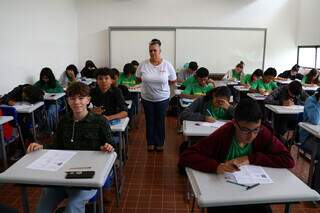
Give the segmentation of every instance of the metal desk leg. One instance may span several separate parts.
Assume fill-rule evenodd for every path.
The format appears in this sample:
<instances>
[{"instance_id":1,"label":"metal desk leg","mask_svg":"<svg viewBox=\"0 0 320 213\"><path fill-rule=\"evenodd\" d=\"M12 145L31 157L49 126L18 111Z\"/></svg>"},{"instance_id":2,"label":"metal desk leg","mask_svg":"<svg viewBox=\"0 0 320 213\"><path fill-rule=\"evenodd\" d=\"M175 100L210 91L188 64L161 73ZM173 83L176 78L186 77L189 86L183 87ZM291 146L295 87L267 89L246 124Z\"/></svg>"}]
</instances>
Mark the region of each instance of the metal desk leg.
<instances>
[{"instance_id":1,"label":"metal desk leg","mask_svg":"<svg viewBox=\"0 0 320 213\"><path fill-rule=\"evenodd\" d=\"M58 106L58 101L59 99L55 101L56 109L56 127L57 129L59 119L59 115Z\"/></svg>"},{"instance_id":2,"label":"metal desk leg","mask_svg":"<svg viewBox=\"0 0 320 213\"><path fill-rule=\"evenodd\" d=\"M121 196L119 188L118 179L115 165L113 165L113 170L115 183L116 197L116 201L117 207L119 207L120 197Z\"/></svg>"},{"instance_id":3,"label":"metal desk leg","mask_svg":"<svg viewBox=\"0 0 320 213\"><path fill-rule=\"evenodd\" d=\"M3 127L4 126L0 125L0 128L1 142L2 153L4 165L4 169L7 169L8 165L7 164L7 156L5 146L4 135L3 131Z\"/></svg>"},{"instance_id":4,"label":"metal desk leg","mask_svg":"<svg viewBox=\"0 0 320 213\"><path fill-rule=\"evenodd\" d=\"M120 183L120 194L122 191L124 180L124 167L123 152L123 143L122 132L120 132L120 138L119 145L120 149L119 147L119 152L120 168L120 174L121 178Z\"/></svg>"},{"instance_id":5,"label":"metal desk leg","mask_svg":"<svg viewBox=\"0 0 320 213\"><path fill-rule=\"evenodd\" d=\"M291 207L289 203L286 203L285 206L285 211L283 212L287 213L290 213L291 211Z\"/></svg>"},{"instance_id":6,"label":"metal desk leg","mask_svg":"<svg viewBox=\"0 0 320 213\"><path fill-rule=\"evenodd\" d=\"M309 169L308 184L312 189L313 172L314 173L315 160L318 148L318 143L315 143L315 147L312 151L311 156L311 160Z\"/></svg>"},{"instance_id":7,"label":"metal desk leg","mask_svg":"<svg viewBox=\"0 0 320 213\"><path fill-rule=\"evenodd\" d=\"M98 189L99 197L99 211L100 213L104 213L103 197L103 188L102 187Z\"/></svg>"},{"instance_id":8,"label":"metal desk leg","mask_svg":"<svg viewBox=\"0 0 320 213\"><path fill-rule=\"evenodd\" d=\"M33 131L34 137L34 141L37 141L36 136L36 126L34 114L34 110L31 114L32 118Z\"/></svg>"},{"instance_id":9,"label":"metal desk leg","mask_svg":"<svg viewBox=\"0 0 320 213\"><path fill-rule=\"evenodd\" d=\"M29 208L28 197L27 188L25 186L21 186L22 199L23 211L25 213L29 213Z\"/></svg>"}]
</instances>

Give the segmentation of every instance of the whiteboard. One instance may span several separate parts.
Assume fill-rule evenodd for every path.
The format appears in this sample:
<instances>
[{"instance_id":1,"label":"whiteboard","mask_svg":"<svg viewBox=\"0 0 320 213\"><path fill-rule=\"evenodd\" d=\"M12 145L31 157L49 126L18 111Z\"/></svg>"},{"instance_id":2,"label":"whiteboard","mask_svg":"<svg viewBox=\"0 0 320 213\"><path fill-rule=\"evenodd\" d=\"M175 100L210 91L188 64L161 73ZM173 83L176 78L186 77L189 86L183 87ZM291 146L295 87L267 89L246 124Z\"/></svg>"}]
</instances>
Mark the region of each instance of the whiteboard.
<instances>
[{"instance_id":1,"label":"whiteboard","mask_svg":"<svg viewBox=\"0 0 320 213\"><path fill-rule=\"evenodd\" d=\"M156 29L152 28L146 29L145 28L141 29L114 29L110 28L109 33L109 41L110 48L109 46L110 67L117 68L121 73L123 70L123 66L127 63L129 63L133 60L137 60L140 64L140 62L149 58L149 52L148 45L151 40L155 38L159 39L162 43L161 48L161 56L175 66L175 29Z\"/></svg>"},{"instance_id":2,"label":"whiteboard","mask_svg":"<svg viewBox=\"0 0 320 213\"><path fill-rule=\"evenodd\" d=\"M197 61L200 68L202 66L208 68L210 73L224 73L228 70L234 68L241 60L245 62L244 73L251 73L258 68L262 69L264 61L265 35L266 29L254 30L246 29L208 28L204 29L176 29L176 65L177 69L181 68L186 62L193 61Z\"/></svg>"}]
</instances>

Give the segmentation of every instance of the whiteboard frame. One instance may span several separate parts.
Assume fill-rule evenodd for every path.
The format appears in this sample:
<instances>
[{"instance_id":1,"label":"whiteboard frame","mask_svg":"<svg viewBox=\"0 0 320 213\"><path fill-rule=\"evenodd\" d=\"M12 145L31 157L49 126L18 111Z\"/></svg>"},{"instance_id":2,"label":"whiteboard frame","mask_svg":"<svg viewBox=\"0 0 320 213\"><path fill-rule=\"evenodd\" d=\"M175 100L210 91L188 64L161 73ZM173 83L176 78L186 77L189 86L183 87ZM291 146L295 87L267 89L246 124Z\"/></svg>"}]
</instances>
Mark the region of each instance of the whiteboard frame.
<instances>
[{"instance_id":1,"label":"whiteboard frame","mask_svg":"<svg viewBox=\"0 0 320 213\"><path fill-rule=\"evenodd\" d=\"M109 47L109 64L110 68L112 66L111 59L111 45L112 43L111 38L112 40L111 33L113 31L154 31L152 30L161 31L173 31L175 32L174 37L175 35L174 60L174 67L176 68L177 55L176 54L177 45L176 38L176 32L178 29L203 30L226 30L253 31L262 31L264 34L263 52L262 65L262 70L264 70L265 62L266 47L267 37L267 28L258 28L236 27L205 27L197 26L199 27L187 26L158 26L160 27L154 26L110 26L108 29L109 43L108 41Z\"/></svg>"}]
</instances>

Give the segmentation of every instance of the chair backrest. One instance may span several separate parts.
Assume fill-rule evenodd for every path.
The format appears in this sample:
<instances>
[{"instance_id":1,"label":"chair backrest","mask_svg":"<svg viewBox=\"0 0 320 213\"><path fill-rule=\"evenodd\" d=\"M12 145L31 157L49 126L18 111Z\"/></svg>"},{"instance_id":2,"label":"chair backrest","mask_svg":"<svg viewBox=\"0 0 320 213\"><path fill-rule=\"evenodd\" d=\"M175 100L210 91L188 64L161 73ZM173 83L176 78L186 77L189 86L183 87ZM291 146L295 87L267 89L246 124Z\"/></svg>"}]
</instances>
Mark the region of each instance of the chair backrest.
<instances>
[{"instance_id":1,"label":"chair backrest","mask_svg":"<svg viewBox=\"0 0 320 213\"><path fill-rule=\"evenodd\" d=\"M3 105L1 105L0 108L1 110L3 115L6 116L11 116L13 117L13 121L11 122L10 123L15 126L18 124L18 114L15 108L11 106Z\"/></svg>"}]
</instances>

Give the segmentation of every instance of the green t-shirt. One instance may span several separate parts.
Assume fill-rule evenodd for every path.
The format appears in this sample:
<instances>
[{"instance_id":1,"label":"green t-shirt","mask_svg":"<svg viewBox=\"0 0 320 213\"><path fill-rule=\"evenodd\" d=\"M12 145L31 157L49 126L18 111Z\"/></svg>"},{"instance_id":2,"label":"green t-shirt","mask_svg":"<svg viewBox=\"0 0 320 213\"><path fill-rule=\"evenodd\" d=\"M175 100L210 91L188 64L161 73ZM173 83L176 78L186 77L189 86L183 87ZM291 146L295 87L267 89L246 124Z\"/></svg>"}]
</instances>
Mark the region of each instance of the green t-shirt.
<instances>
[{"instance_id":1,"label":"green t-shirt","mask_svg":"<svg viewBox=\"0 0 320 213\"><path fill-rule=\"evenodd\" d=\"M251 78L252 74L246 74L241 80L241 84L244 84L251 85L255 82L251 81Z\"/></svg>"},{"instance_id":2,"label":"green t-shirt","mask_svg":"<svg viewBox=\"0 0 320 213\"><path fill-rule=\"evenodd\" d=\"M236 72L233 68L232 73L232 78L239 80L240 80L241 76L241 73Z\"/></svg>"},{"instance_id":3,"label":"green t-shirt","mask_svg":"<svg viewBox=\"0 0 320 213\"><path fill-rule=\"evenodd\" d=\"M268 83L264 83L262 79L258 80L251 85L251 88L254 89L265 90L263 91L269 92L277 88L278 87L276 83L273 81L272 81Z\"/></svg>"},{"instance_id":4,"label":"green t-shirt","mask_svg":"<svg viewBox=\"0 0 320 213\"><path fill-rule=\"evenodd\" d=\"M191 76L184 81L181 85L187 87L190 85L198 83L196 77L195 79L195 75L193 75Z\"/></svg>"},{"instance_id":5,"label":"green t-shirt","mask_svg":"<svg viewBox=\"0 0 320 213\"><path fill-rule=\"evenodd\" d=\"M211 116L215 118L213 119L222 120L228 120L232 118L227 114L225 109L220 107L214 107L212 103L211 103L208 108L206 114L207 116Z\"/></svg>"},{"instance_id":6,"label":"green t-shirt","mask_svg":"<svg viewBox=\"0 0 320 213\"><path fill-rule=\"evenodd\" d=\"M307 80L307 76L303 76L302 80L301 81L302 84L306 84Z\"/></svg>"},{"instance_id":7,"label":"green t-shirt","mask_svg":"<svg viewBox=\"0 0 320 213\"><path fill-rule=\"evenodd\" d=\"M240 147L240 146L235 136L233 136L230 148L229 149L226 159L225 159L226 161L234 159L239 157L246 156L250 154L251 154L252 150L252 144L247 144L243 147Z\"/></svg>"},{"instance_id":8,"label":"green t-shirt","mask_svg":"<svg viewBox=\"0 0 320 213\"><path fill-rule=\"evenodd\" d=\"M208 84L204 86L200 86L197 81L196 83L189 85L182 91L182 94L191 95L206 95L206 93L210 91L212 88L213 90L213 86L212 84Z\"/></svg>"},{"instance_id":9,"label":"green t-shirt","mask_svg":"<svg viewBox=\"0 0 320 213\"><path fill-rule=\"evenodd\" d=\"M59 82L59 81L56 80L56 84L54 88L50 88L48 87L50 86L46 85L41 86L40 81L38 81L33 85L39 88L45 92L48 93L63 93L64 91L62 87Z\"/></svg>"},{"instance_id":10,"label":"green t-shirt","mask_svg":"<svg viewBox=\"0 0 320 213\"><path fill-rule=\"evenodd\" d=\"M120 85L124 85L128 87L132 87L136 85L137 84L136 80L136 76L134 75L129 76L131 77L126 77L124 73L121 73L118 80L118 84Z\"/></svg>"}]
</instances>

